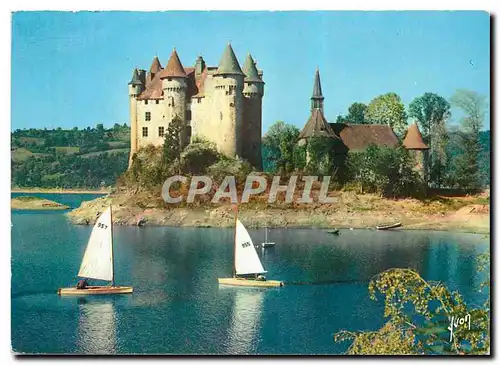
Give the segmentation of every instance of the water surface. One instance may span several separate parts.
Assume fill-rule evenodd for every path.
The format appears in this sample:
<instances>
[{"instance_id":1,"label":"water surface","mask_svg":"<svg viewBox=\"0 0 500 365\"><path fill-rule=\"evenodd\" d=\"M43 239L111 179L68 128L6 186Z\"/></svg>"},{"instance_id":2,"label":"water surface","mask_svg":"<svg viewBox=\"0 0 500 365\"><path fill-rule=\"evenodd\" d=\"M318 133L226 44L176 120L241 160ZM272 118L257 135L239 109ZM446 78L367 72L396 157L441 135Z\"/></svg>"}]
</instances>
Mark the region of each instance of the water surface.
<instances>
[{"instance_id":1,"label":"water surface","mask_svg":"<svg viewBox=\"0 0 500 365\"><path fill-rule=\"evenodd\" d=\"M475 257L489 247L482 235L416 231L379 232L366 230L341 230L341 236L328 235L324 230L306 229L270 229L269 239L276 242L276 246L259 252L270 279L279 279L288 283L282 288L263 289L218 287L217 278L231 275L233 252L233 230L212 228L134 227L114 226L116 284L134 286L134 295L77 298L57 296L57 287L76 285L79 265L92 227L70 225L62 212L39 212L21 211L12 213L12 345L15 352L38 353L257 354L337 354L346 350L347 344L333 342L332 335L341 329L358 330L375 330L383 324L383 304L369 299L367 284L373 275L391 267L409 267L417 269L426 280L442 280L452 289L459 289L468 303L481 303L485 297L475 292L484 276L477 273ZM264 241L264 231L248 229L255 243Z\"/></svg>"}]
</instances>

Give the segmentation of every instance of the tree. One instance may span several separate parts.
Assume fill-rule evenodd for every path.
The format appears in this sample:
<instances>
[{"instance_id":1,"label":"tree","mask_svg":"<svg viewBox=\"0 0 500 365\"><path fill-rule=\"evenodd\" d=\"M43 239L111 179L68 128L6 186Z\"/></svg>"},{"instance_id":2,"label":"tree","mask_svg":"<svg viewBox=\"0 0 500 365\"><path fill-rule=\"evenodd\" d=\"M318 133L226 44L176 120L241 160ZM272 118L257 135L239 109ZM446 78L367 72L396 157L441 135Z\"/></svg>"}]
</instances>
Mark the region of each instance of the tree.
<instances>
[{"instance_id":1,"label":"tree","mask_svg":"<svg viewBox=\"0 0 500 365\"><path fill-rule=\"evenodd\" d=\"M393 129L395 133L401 135L406 130L407 122L407 117L404 106L400 97L396 94L391 92L386 94L378 96L371 101L367 108L365 115L365 119L372 124L388 124Z\"/></svg>"},{"instance_id":2,"label":"tree","mask_svg":"<svg viewBox=\"0 0 500 365\"><path fill-rule=\"evenodd\" d=\"M346 163L350 179L361 184L361 190L368 192L376 192L388 197L407 196L419 195L421 188L421 180L417 172L413 170L415 162L408 150L400 146L396 148L372 145L362 152L349 152Z\"/></svg>"},{"instance_id":3,"label":"tree","mask_svg":"<svg viewBox=\"0 0 500 365\"><path fill-rule=\"evenodd\" d=\"M463 188L474 190L481 188L481 178L479 166L479 156L481 152L481 145L479 135L480 131L483 126L487 105L486 98L473 91L459 89L451 98L451 103L460 109L465 115L460 119L462 147L465 153L457 159L456 171L457 179Z\"/></svg>"},{"instance_id":4,"label":"tree","mask_svg":"<svg viewBox=\"0 0 500 365\"><path fill-rule=\"evenodd\" d=\"M354 124L368 124L367 119L366 121L365 116L368 106L363 103L355 102L350 107L349 106L347 120L348 118L349 123Z\"/></svg>"},{"instance_id":5,"label":"tree","mask_svg":"<svg viewBox=\"0 0 500 365\"><path fill-rule=\"evenodd\" d=\"M263 138L263 145L267 153L267 158L271 163L271 169L274 171L278 171L283 174L293 171L295 167L294 164L294 150L297 143L300 131L294 125L286 124L282 121L278 121L269 128L268 133Z\"/></svg>"},{"instance_id":6,"label":"tree","mask_svg":"<svg viewBox=\"0 0 500 365\"><path fill-rule=\"evenodd\" d=\"M164 136L163 154L164 160L167 165L172 164L176 161L179 162L182 150L182 139L184 128L184 124L182 120L177 116L175 116L168 126Z\"/></svg>"},{"instance_id":7,"label":"tree","mask_svg":"<svg viewBox=\"0 0 500 365\"><path fill-rule=\"evenodd\" d=\"M415 118L418 124L424 141L430 148L429 158L425 165L430 169L430 174L428 174L429 182L434 182L438 186L442 185L443 173L446 163L446 134L445 123L451 117L450 108L450 104L442 97L434 93L426 92L421 96L414 99L410 104L408 113L411 118Z\"/></svg>"},{"instance_id":8,"label":"tree","mask_svg":"<svg viewBox=\"0 0 500 365\"><path fill-rule=\"evenodd\" d=\"M438 354L443 355L450 354L469 354L473 355L488 354L490 349L490 294L489 289L483 306L467 306L462 297L457 291L451 292L441 282L426 281L414 269L403 269L397 268L387 270L374 277L369 284L370 298L377 301L377 297L384 296L384 316L388 320L379 330L366 332L354 332L343 330L334 335L335 341L352 341L346 354L367 355L407 355ZM452 340L448 329L451 315L455 318L463 318L470 314L470 329L463 325L454 328ZM489 262L489 253L483 253L478 258L478 267L480 271L486 270ZM489 279L481 284L480 291L489 286Z\"/></svg>"}]
</instances>

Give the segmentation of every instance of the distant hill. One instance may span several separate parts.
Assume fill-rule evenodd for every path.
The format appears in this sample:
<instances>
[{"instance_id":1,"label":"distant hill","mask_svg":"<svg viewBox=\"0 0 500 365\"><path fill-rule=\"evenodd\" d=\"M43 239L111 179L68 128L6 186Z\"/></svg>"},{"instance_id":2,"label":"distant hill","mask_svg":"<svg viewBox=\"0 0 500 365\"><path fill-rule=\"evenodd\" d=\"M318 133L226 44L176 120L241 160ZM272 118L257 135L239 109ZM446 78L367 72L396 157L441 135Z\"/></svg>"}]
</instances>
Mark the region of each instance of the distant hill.
<instances>
[{"instance_id":1,"label":"distant hill","mask_svg":"<svg viewBox=\"0 0 500 365\"><path fill-rule=\"evenodd\" d=\"M116 124L110 129L106 129L100 124L93 128L64 130L60 128L54 130L38 129L17 130L11 134L11 162L12 180L11 185L15 187L72 188L96 188L114 184L118 176L122 174L127 168L130 148L130 129L126 124L122 125Z\"/></svg>"}]
</instances>

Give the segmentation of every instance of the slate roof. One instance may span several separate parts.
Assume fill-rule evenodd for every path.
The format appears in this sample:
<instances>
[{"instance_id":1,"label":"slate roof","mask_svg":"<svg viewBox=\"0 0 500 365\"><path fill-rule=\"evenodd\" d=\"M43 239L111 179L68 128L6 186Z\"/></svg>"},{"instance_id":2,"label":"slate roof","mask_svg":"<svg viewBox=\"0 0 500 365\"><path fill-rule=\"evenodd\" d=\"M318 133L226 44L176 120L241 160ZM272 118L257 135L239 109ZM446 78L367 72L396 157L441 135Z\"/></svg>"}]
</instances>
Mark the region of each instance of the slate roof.
<instances>
[{"instance_id":1,"label":"slate roof","mask_svg":"<svg viewBox=\"0 0 500 365\"><path fill-rule=\"evenodd\" d=\"M137 68L135 69L134 69L132 78L130 82L129 81L129 85L143 85L143 83L140 79Z\"/></svg>"},{"instance_id":2,"label":"slate roof","mask_svg":"<svg viewBox=\"0 0 500 365\"><path fill-rule=\"evenodd\" d=\"M234 52L230 44L228 44L225 49L220 62L217 70L216 75L244 75L239 64Z\"/></svg>"},{"instance_id":3,"label":"slate roof","mask_svg":"<svg viewBox=\"0 0 500 365\"><path fill-rule=\"evenodd\" d=\"M320 80L319 69L316 70L316 71L313 89L312 98L313 99L324 99L323 95L322 94L321 84Z\"/></svg>"},{"instance_id":4,"label":"slate roof","mask_svg":"<svg viewBox=\"0 0 500 365\"><path fill-rule=\"evenodd\" d=\"M258 71L256 67L255 62L250 54L248 54L245 60L245 65L244 63L243 71L245 75L245 77L244 81L247 82L260 83L264 83L260 77L259 76Z\"/></svg>"},{"instance_id":5,"label":"slate roof","mask_svg":"<svg viewBox=\"0 0 500 365\"><path fill-rule=\"evenodd\" d=\"M302 130L299 135L299 139L314 137L324 137L339 138L325 118L323 114L320 109L312 109L311 115L309 119Z\"/></svg>"}]
</instances>

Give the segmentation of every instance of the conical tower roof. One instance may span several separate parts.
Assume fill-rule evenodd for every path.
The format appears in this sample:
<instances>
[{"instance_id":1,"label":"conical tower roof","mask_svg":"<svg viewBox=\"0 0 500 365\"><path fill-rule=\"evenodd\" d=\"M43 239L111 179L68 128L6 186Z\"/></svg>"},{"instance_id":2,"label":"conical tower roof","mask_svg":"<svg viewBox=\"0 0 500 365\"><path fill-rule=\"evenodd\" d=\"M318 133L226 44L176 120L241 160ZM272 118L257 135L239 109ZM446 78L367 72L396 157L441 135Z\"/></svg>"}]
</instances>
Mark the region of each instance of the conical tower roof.
<instances>
[{"instance_id":1,"label":"conical tower roof","mask_svg":"<svg viewBox=\"0 0 500 365\"><path fill-rule=\"evenodd\" d=\"M175 49L175 47L166 66L163 70L161 74L161 78L174 77L181 77L185 78L186 74L177 53Z\"/></svg>"},{"instance_id":2,"label":"conical tower roof","mask_svg":"<svg viewBox=\"0 0 500 365\"><path fill-rule=\"evenodd\" d=\"M228 44L225 49L220 62L219 66L217 70L216 75L244 75L239 64L234 52L230 44Z\"/></svg>"},{"instance_id":3,"label":"conical tower roof","mask_svg":"<svg viewBox=\"0 0 500 365\"><path fill-rule=\"evenodd\" d=\"M140 79L137 68L135 68L133 72L133 75L131 81L130 80L129 85L143 85L143 83Z\"/></svg>"},{"instance_id":4,"label":"conical tower roof","mask_svg":"<svg viewBox=\"0 0 500 365\"><path fill-rule=\"evenodd\" d=\"M316 71L314 83L312 96L311 99L324 99L322 92L320 78L319 70L317 67Z\"/></svg>"},{"instance_id":5,"label":"conical tower roof","mask_svg":"<svg viewBox=\"0 0 500 365\"><path fill-rule=\"evenodd\" d=\"M245 77L244 81L246 82L263 83L263 82L259 76L258 73L255 62L249 52L246 58L243 70Z\"/></svg>"},{"instance_id":6,"label":"conical tower roof","mask_svg":"<svg viewBox=\"0 0 500 365\"><path fill-rule=\"evenodd\" d=\"M313 109L310 117L303 129L299 135L299 139L314 137L326 137L340 139L340 138L331 127L324 116L320 109Z\"/></svg>"},{"instance_id":7,"label":"conical tower roof","mask_svg":"<svg viewBox=\"0 0 500 365\"><path fill-rule=\"evenodd\" d=\"M415 121L408 129L405 138L403 142L403 146L408 149L425 150L430 148L423 142L422 136L416 123Z\"/></svg>"},{"instance_id":8,"label":"conical tower roof","mask_svg":"<svg viewBox=\"0 0 500 365\"><path fill-rule=\"evenodd\" d=\"M150 69L149 73L150 72L155 74L161 71L162 69L161 63L160 62L157 56L155 56L153 60Z\"/></svg>"}]
</instances>

